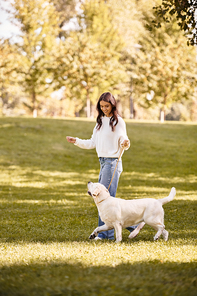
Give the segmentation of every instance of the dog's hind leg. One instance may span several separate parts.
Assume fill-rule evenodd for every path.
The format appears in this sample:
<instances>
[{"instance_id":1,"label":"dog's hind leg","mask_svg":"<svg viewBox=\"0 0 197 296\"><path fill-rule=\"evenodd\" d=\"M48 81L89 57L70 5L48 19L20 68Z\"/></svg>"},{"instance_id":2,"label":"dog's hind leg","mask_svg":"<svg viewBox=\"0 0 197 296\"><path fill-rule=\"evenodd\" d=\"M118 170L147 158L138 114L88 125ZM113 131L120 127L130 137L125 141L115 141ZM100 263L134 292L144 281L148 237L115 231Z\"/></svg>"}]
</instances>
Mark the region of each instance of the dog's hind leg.
<instances>
[{"instance_id":1,"label":"dog's hind leg","mask_svg":"<svg viewBox=\"0 0 197 296\"><path fill-rule=\"evenodd\" d=\"M145 223L146 222L141 222L134 231L131 232L129 236L129 239L131 239L137 236L141 229L144 227Z\"/></svg>"},{"instance_id":2,"label":"dog's hind leg","mask_svg":"<svg viewBox=\"0 0 197 296\"><path fill-rule=\"evenodd\" d=\"M160 235L164 233L164 235L167 239L167 235L165 231L164 218L164 211L161 205L158 204L158 201L155 201L154 206L153 208L152 206L146 209L144 216L144 220L146 223L147 224L152 227L157 231L156 235L154 237L154 241L159 239Z\"/></svg>"},{"instance_id":3,"label":"dog's hind leg","mask_svg":"<svg viewBox=\"0 0 197 296\"><path fill-rule=\"evenodd\" d=\"M162 235L160 234L163 234L165 226L163 225L164 226L160 226L156 229L158 230L155 236L154 237L154 241L160 239L158 238ZM155 225L154 228L156 228Z\"/></svg>"},{"instance_id":4,"label":"dog's hind leg","mask_svg":"<svg viewBox=\"0 0 197 296\"><path fill-rule=\"evenodd\" d=\"M89 239L94 239L98 234L100 232L106 231L111 229L114 227L110 227L105 224L104 225L97 227L92 233L89 237Z\"/></svg>"},{"instance_id":5,"label":"dog's hind leg","mask_svg":"<svg viewBox=\"0 0 197 296\"><path fill-rule=\"evenodd\" d=\"M162 233L164 240L167 241L168 239L168 231L164 229Z\"/></svg>"}]
</instances>

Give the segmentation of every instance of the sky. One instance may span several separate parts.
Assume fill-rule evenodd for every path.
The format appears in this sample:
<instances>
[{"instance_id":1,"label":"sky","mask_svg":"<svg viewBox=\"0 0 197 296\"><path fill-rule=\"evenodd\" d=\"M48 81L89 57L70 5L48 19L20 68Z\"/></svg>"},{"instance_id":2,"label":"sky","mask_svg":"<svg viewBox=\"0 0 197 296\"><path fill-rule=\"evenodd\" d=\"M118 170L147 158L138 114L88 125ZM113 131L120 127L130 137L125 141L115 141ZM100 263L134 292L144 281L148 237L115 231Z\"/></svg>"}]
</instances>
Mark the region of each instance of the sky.
<instances>
[{"instance_id":1,"label":"sky","mask_svg":"<svg viewBox=\"0 0 197 296\"><path fill-rule=\"evenodd\" d=\"M1 8L6 8L7 10L10 6L8 2L9 1L0 0L0 38L6 38L10 37L15 36L20 33L20 31L17 26L15 26L10 22L8 13ZM69 23L64 26L65 31L66 30L68 29L72 29L76 28L76 18L73 18ZM77 6L76 9L79 9ZM10 0L11 3L12 0Z\"/></svg>"},{"instance_id":2,"label":"sky","mask_svg":"<svg viewBox=\"0 0 197 296\"><path fill-rule=\"evenodd\" d=\"M1 4L0 9L0 38L6 38L10 37L19 33L19 29L15 26L10 23L9 18L8 12L7 14L2 8L8 8L9 6L8 2L6 2L3 0L1 0L0 3Z\"/></svg>"}]
</instances>

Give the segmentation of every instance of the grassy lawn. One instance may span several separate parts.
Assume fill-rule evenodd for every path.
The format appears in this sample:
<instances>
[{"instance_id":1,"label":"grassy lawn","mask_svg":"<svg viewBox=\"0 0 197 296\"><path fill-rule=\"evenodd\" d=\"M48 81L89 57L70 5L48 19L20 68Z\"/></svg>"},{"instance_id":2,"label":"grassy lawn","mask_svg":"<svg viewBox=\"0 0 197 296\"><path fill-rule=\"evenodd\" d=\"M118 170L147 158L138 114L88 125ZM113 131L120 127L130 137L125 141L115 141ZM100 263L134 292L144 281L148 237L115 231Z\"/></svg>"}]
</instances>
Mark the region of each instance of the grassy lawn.
<instances>
[{"instance_id":1,"label":"grassy lawn","mask_svg":"<svg viewBox=\"0 0 197 296\"><path fill-rule=\"evenodd\" d=\"M99 163L95 150L83 150L65 141L67 135L90 138L95 121L75 120L17 118L0 118L0 296L30 295L43 296L64 295L68 296L123 295L167 295L197 295L197 125L180 123L146 123L131 121L127 123L128 135L131 141L131 147L123 156L124 170L120 179L117 196L127 199L150 197L159 198L167 196L172 186L176 187L177 191L174 201L165 205L165 224L169 234L169 239L166 243L162 237L156 242L152 241L155 231L147 224L133 241L128 239L129 231L123 230L123 242L119 244L107 241L95 242L88 239L90 234L97 225L97 209L92 199L87 193L87 181L97 182L99 171Z\"/></svg>"}]
</instances>

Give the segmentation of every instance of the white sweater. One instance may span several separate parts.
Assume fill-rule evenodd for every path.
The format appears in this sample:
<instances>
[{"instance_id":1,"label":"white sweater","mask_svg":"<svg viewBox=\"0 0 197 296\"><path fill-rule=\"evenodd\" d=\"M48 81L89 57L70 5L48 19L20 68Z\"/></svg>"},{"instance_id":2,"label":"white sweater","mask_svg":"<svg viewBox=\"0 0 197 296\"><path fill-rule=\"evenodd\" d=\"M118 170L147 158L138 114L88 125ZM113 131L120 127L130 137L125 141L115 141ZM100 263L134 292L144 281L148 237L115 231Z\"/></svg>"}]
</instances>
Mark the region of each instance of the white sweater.
<instances>
[{"instance_id":1,"label":"white sweater","mask_svg":"<svg viewBox=\"0 0 197 296\"><path fill-rule=\"evenodd\" d=\"M124 121L119 115L118 118L118 123L115 127L113 132L110 125L109 126L110 118L105 116L103 117L102 118L102 125L99 131L96 129L97 123L94 128L93 133L90 139L86 140L84 140L77 138L76 139L75 145L81 148L86 149L91 149L96 148L96 150L98 157L117 158L119 157L120 153L120 146L123 142L124 140L128 140L127 134L126 131L126 126ZM129 145L125 148L123 149L127 150L129 148L130 144L129 142Z\"/></svg>"}]
</instances>

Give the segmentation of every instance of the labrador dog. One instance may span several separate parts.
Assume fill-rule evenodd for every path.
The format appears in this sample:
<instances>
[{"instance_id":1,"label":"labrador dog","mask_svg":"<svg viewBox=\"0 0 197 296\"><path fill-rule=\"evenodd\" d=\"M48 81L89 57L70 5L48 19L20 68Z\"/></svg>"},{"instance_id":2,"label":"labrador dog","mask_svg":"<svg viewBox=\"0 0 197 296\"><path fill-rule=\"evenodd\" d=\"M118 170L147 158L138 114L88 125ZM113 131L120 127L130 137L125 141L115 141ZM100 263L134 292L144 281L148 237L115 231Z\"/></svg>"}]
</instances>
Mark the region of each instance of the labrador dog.
<instances>
[{"instance_id":1,"label":"labrador dog","mask_svg":"<svg viewBox=\"0 0 197 296\"><path fill-rule=\"evenodd\" d=\"M104 185L97 183L88 182L88 192L93 198L98 209L98 211L102 221L105 223L104 225L96 228L92 233L89 238L93 239L97 236L99 232L106 231L114 228L116 233L116 242L122 241L122 228L128 227L132 225L138 225L136 229L130 233L129 238L131 239L137 236L140 230L147 224L153 227L157 232L155 236L154 235L154 240L158 240L161 234L166 242L168 239L168 232L165 228L164 221L164 211L162 206L167 203L173 200L173 199L176 194L176 189L173 187L170 192L169 196L162 199L158 199L148 198L132 200L126 200L118 198L111 197L108 191Z\"/></svg>"}]
</instances>

